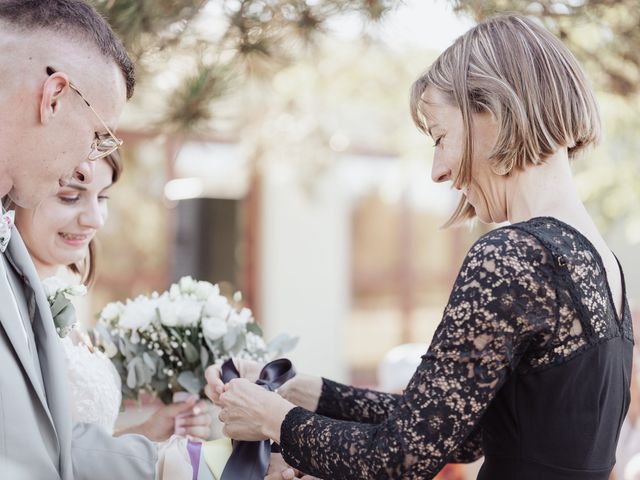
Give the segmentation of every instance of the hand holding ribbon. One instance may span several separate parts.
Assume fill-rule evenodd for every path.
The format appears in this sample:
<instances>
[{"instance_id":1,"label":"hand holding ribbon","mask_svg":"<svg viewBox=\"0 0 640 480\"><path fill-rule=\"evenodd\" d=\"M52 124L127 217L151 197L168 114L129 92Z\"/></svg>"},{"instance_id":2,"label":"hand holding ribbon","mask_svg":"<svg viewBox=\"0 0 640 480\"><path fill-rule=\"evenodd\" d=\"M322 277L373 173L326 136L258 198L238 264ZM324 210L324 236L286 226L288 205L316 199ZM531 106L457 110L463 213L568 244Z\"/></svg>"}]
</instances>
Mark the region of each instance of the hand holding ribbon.
<instances>
[{"instance_id":1,"label":"hand holding ribbon","mask_svg":"<svg viewBox=\"0 0 640 480\"><path fill-rule=\"evenodd\" d=\"M220 397L220 403L223 408L220 414L220 419L225 425L225 434L241 441L234 441L232 453L223 471L221 480L263 480L268 469L271 447L269 440L256 440L256 438L264 438L264 427L268 420L283 417L294 406L280 397L271 393L295 376L295 371L290 361L286 359L280 359L269 363L262 370L255 384L239 379L240 375L231 359L223 364L221 373L222 381L226 384L225 391Z\"/></svg>"}]
</instances>

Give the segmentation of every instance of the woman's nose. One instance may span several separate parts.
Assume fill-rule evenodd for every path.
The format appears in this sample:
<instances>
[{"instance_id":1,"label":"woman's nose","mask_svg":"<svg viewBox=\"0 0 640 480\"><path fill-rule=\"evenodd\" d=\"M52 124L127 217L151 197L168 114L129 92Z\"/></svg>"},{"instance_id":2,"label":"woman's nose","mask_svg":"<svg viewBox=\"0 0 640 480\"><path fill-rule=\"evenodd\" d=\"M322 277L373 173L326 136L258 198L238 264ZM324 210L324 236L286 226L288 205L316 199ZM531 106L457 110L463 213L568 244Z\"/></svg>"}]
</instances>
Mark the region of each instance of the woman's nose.
<instances>
[{"instance_id":1,"label":"woman's nose","mask_svg":"<svg viewBox=\"0 0 640 480\"><path fill-rule=\"evenodd\" d=\"M441 183L447 181L451 179L451 170L445 163L434 158L431 175L433 182L437 183Z\"/></svg>"},{"instance_id":2,"label":"woman's nose","mask_svg":"<svg viewBox=\"0 0 640 480\"><path fill-rule=\"evenodd\" d=\"M92 202L82 213L79 220L82 226L92 228L98 230L104 225L105 221L105 217L100 206L96 202Z\"/></svg>"}]
</instances>

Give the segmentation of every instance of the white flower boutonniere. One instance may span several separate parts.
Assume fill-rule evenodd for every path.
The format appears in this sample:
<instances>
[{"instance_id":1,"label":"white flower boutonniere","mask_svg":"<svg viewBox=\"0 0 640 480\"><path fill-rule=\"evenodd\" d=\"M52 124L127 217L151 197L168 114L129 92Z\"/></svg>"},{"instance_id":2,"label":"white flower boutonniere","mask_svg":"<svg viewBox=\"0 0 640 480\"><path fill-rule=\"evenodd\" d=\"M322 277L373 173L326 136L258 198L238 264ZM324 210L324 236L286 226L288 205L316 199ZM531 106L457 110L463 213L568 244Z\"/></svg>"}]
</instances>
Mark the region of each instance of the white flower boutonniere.
<instances>
[{"instance_id":1,"label":"white flower boutonniere","mask_svg":"<svg viewBox=\"0 0 640 480\"><path fill-rule=\"evenodd\" d=\"M42 282L45 293L49 302L56 331L62 339L72 331L77 322L75 308L70 300L74 297L80 297L86 295L88 289L83 285L69 285L57 277L51 277L46 279Z\"/></svg>"}]
</instances>

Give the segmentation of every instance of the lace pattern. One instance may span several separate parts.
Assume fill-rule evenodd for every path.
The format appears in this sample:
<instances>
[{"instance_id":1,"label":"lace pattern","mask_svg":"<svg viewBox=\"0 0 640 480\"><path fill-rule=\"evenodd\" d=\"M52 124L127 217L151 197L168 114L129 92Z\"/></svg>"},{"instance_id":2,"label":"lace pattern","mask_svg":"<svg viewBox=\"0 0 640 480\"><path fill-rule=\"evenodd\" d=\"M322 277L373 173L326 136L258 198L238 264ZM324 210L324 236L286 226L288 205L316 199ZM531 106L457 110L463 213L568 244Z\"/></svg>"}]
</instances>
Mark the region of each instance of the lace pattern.
<instances>
[{"instance_id":1,"label":"lace pattern","mask_svg":"<svg viewBox=\"0 0 640 480\"><path fill-rule=\"evenodd\" d=\"M68 335L61 340L66 357L70 387L72 416L74 423L91 423L100 425L112 434L120 408L121 400L120 378L115 368L109 359L101 352L92 352L83 344L74 344Z\"/></svg>"},{"instance_id":2,"label":"lace pattern","mask_svg":"<svg viewBox=\"0 0 640 480\"><path fill-rule=\"evenodd\" d=\"M296 407L287 415L281 429L281 443L283 454L288 463L305 472L323 478L360 479L431 479L448 461L471 461L481 456L479 421L493 398L512 372L526 374L556 365L607 339L622 335L632 342L630 314L626 302L621 326L610 299L603 265L592 245L572 228L554 219L535 219L528 222L495 230L481 238L470 250L461 268L442 319L427 353L401 397L346 386L325 380L317 414Z\"/></svg>"}]
</instances>

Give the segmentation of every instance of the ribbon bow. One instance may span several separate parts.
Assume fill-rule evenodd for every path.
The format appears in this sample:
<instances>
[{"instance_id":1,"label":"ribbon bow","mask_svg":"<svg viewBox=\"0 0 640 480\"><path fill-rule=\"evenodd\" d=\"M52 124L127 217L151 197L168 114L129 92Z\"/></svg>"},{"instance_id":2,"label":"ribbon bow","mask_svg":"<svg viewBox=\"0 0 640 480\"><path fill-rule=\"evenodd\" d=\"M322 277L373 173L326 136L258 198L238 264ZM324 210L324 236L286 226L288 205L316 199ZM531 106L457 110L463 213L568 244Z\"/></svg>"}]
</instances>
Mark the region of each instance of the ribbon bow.
<instances>
[{"instance_id":1,"label":"ribbon bow","mask_svg":"<svg viewBox=\"0 0 640 480\"><path fill-rule=\"evenodd\" d=\"M2 217L0 217L0 252L4 253L7 247L10 240L12 229L14 225L14 221L15 211L11 210L2 214Z\"/></svg>"},{"instance_id":2,"label":"ribbon bow","mask_svg":"<svg viewBox=\"0 0 640 480\"><path fill-rule=\"evenodd\" d=\"M270 460L271 447L269 439L264 441L233 441L233 451L222 473L221 480L263 480L266 475ZM278 359L266 364L255 383L271 391L274 391L295 376L295 370L290 360L286 359ZM236 378L241 377L232 360L228 360L221 366L222 380L225 384Z\"/></svg>"}]
</instances>

